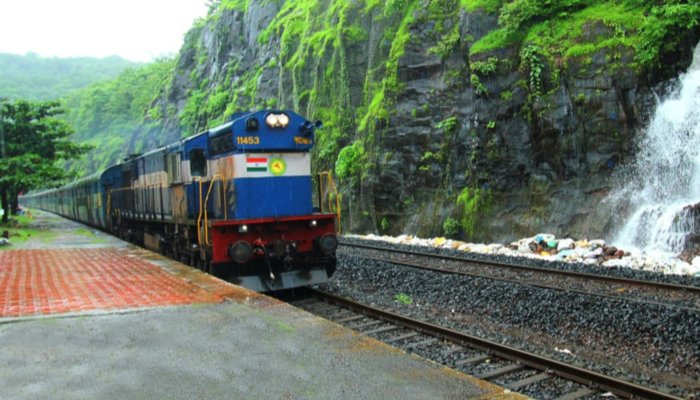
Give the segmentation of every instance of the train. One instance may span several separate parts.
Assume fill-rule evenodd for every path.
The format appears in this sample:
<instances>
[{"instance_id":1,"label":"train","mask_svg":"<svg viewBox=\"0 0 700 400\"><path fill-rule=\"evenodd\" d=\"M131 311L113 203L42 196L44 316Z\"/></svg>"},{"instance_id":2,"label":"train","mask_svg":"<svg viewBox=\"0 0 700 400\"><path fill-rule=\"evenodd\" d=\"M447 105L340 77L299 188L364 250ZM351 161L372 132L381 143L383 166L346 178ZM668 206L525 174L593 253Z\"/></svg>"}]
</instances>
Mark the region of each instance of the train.
<instances>
[{"instance_id":1,"label":"train","mask_svg":"<svg viewBox=\"0 0 700 400\"><path fill-rule=\"evenodd\" d=\"M224 124L143 154L134 154L100 172L60 187L20 196L20 204L58 214L100 229L250 289L263 292L293 288L326 282L335 271L340 217L337 191L330 172L311 175L311 151L314 145L316 130L322 126L321 121L313 122L290 110L260 110L233 114Z\"/></svg>"}]
</instances>

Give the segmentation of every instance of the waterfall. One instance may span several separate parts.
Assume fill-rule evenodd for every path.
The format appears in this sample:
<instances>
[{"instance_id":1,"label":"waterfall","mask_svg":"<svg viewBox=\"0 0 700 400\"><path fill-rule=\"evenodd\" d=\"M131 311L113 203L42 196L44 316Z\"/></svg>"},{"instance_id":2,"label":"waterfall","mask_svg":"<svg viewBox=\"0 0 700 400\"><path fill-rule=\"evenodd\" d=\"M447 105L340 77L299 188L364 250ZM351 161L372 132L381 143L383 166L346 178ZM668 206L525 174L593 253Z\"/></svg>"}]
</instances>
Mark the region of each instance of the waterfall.
<instances>
[{"instance_id":1,"label":"waterfall","mask_svg":"<svg viewBox=\"0 0 700 400\"><path fill-rule=\"evenodd\" d=\"M626 223L621 228L614 242L624 249L636 249L660 253L678 253L682 251L687 235L698 230L687 206L700 203L700 43L695 49L693 63L687 72L680 76L680 86L671 96L659 103L650 124L641 136L636 160L627 171L624 184L613 196L613 201L628 202L630 213Z\"/></svg>"}]
</instances>

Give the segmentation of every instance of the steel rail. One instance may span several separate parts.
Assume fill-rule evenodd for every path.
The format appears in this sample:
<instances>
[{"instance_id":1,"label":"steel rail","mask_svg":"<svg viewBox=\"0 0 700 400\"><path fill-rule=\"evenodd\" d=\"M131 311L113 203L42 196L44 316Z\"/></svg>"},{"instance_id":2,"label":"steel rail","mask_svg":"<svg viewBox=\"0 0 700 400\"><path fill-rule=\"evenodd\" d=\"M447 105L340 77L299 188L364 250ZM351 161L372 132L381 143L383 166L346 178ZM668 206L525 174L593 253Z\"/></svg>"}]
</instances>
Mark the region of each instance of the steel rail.
<instances>
[{"instance_id":1,"label":"steel rail","mask_svg":"<svg viewBox=\"0 0 700 400\"><path fill-rule=\"evenodd\" d=\"M594 274L590 273L560 270L551 268L537 267L516 264L499 261L493 261L479 260L466 257L451 256L414 251L351 243L340 241L341 246L353 247L357 248L416 256L428 257L442 260L490 266L494 266L519 271L527 271L559 275L582 278L593 280L631 285L636 285L669 290L692 292L700 294L700 287L687 285L679 285L668 283L648 281Z\"/></svg>"},{"instance_id":2,"label":"steel rail","mask_svg":"<svg viewBox=\"0 0 700 400\"><path fill-rule=\"evenodd\" d=\"M313 295L323 300L375 318L429 335L439 337L498 357L516 362L584 385L604 391L608 391L616 395L631 399L660 400L684 400L679 397L608 376L515 348L430 323L417 320L362 304L330 293L311 289Z\"/></svg>"}]
</instances>

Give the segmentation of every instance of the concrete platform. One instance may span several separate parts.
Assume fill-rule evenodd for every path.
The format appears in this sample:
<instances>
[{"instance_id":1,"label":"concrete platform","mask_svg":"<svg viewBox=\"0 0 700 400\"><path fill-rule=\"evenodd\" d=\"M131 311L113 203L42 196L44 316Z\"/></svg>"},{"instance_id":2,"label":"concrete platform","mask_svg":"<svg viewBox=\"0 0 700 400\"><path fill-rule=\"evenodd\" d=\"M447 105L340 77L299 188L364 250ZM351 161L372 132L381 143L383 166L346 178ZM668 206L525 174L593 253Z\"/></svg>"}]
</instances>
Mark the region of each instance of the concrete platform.
<instances>
[{"instance_id":1,"label":"concrete platform","mask_svg":"<svg viewBox=\"0 0 700 400\"><path fill-rule=\"evenodd\" d=\"M410 355L271 298L222 281L181 264L100 233L90 232L91 240L76 240L71 248L68 237L81 225L44 214L35 216L38 223L56 230L55 241L17 245L13 250L0 250L0 399L194 399L227 399L244 398L277 399L366 399L373 398L410 399L523 398L487 383Z\"/></svg>"}]
</instances>

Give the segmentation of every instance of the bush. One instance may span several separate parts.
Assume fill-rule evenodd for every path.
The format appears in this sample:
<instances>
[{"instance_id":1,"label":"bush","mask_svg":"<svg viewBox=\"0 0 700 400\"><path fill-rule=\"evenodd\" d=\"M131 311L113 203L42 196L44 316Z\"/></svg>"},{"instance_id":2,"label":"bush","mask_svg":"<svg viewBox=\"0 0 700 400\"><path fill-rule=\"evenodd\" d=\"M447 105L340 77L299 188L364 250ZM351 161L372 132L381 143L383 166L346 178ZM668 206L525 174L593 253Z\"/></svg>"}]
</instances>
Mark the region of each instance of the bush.
<instances>
[{"instance_id":1,"label":"bush","mask_svg":"<svg viewBox=\"0 0 700 400\"><path fill-rule=\"evenodd\" d=\"M361 142L357 141L352 144L352 145L344 147L340 152L336 161L335 170L337 176L341 179L352 176L360 172L362 164L364 161L365 151Z\"/></svg>"},{"instance_id":2,"label":"bush","mask_svg":"<svg viewBox=\"0 0 700 400\"><path fill-rule=\"evenodd\" d=\"M443 223L443 231L445 236L451 238L456 238L459 234L461 229L461 225L459 221L449 216Z\"/></svg>"}]
</instances>

